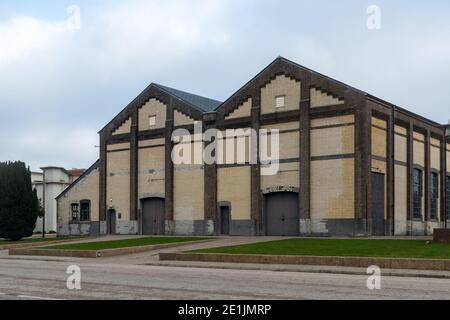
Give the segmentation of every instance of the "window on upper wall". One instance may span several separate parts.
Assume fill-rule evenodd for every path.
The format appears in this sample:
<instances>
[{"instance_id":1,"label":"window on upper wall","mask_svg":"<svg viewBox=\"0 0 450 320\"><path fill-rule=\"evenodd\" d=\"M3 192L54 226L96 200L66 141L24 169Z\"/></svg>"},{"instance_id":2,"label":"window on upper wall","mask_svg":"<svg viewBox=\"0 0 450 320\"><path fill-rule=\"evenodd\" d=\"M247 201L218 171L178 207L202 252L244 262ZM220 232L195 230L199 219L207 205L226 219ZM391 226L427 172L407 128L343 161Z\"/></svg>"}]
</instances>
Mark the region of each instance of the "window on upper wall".
<instances>
[{"instance_id":1,"label":"window on upper wall","mask_svg":"<svg viewBox=\"0 0 450 320\"><path fill-rule=\"evenodd\" d=\"M277 96L275 99L275 106L278 110L278 108L282 108L286 106L286 96L284 95L282 96Z\"/></svg>"},{"instance_id":2,"label":"window on upper wall","mask_svg":"<svg viewBox=\"0 0 450 320\"><path fill-rule=\"evenodd\" d=\"M71 204L71 213L72 221L77 221L79 218L79 204L77 203L73 203L75 204Z\"/></svg>"},{"instance_id":3,"label":"window on upper wall","mask_svg":"<svg viewBox=\"0 0 450 320\"><path fill-rule=\"evenodd\" d=\"M90 221L90 201L88 200L84 200L80 202L80 221Z\"/></svg>"},{"instance_id":4,"label":"window on upper wall","mask_svg":"<svg viewBox=\"0 0 450 320\"><path fill-rule=\"evenodd\" d=\"M422 219L422 206L423 184L423 179L422 170L418 169L414 169L413 178L413 195L414 193L413 201L413 218L416 219Z\"/></svg>"},{"instance_id":5,"label":"window on upper wall","mask_svg":"<svg viewBox=\"0 0 450 320\"><path fill-rule=\"evenodd\" d=\"M439 174L435 172L432 172L431 177L431 219L436 220L438 219L438 209L439 189Z\"/></svg>"},{"instance_id":6,"label":"window on upper wall","mask_svg":"<svg viewBox=\"0 0 450 320\"><path fill-rule=\"evenodd\" d=\"M149 126L151 127L155 127L156 125L156 116L150 116L149 119Z\"/></svg>"}]
</instances>

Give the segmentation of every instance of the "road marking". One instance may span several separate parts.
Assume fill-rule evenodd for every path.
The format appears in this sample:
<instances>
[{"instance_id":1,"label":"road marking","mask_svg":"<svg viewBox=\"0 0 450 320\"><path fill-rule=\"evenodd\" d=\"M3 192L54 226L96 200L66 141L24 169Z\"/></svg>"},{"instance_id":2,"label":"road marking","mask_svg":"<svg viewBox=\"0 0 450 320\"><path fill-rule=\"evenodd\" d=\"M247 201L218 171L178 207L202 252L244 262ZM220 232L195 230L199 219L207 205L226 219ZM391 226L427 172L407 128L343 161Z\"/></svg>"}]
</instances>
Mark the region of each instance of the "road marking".
<instances>
[{"instance_id":1,"label":"road marking","mask_svg":"<svg viewBox=\"0 0 450 320\"><path fill-rule=\"evenodd\" d=\"M60 300L62 299L57 299L42 297L35 296L23 295L19 295L16 297L20 298L36 300Z\"/></svg>"}]
</instances>

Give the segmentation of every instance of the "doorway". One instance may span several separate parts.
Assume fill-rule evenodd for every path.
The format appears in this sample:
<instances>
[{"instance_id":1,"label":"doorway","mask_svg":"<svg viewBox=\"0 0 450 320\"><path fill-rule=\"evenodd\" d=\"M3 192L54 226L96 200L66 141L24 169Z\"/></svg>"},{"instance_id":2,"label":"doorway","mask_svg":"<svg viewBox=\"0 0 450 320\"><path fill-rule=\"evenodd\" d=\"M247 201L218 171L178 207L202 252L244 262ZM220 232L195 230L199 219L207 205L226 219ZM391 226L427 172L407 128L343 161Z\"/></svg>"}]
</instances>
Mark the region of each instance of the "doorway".
<instances>
[{"instance_id":1,"label":"doorway","mask_svg":"<svg viewBox=\"0 0 450 320\"><path fill-rule=\"evenodd\" d=\"M230 207L228 206L221 206L220 209L220 234L223 235L230 235L230 230L231 216Z\"/></svg>"},{"instance_id":2,"label":"doorway","mask_svg":"<svg viewBox=\"0 0 450 320\"><path fill-rule=\"evenodd\" d=\"M165 199L161 198L149 198L141 200L142 208L142 235L165 235Z\"/></svg>"},{"instance_id":3,"label":"doorway","mask_svg":"<svg viewBox=\"0 0 450 320\"><path fill-rule=\"evenodd\" d=\"M113 209L109 210L108 209L107 224L107 234L109 235L113 235L117 233L116 228L116 222L117 218L116 215L116 211Z\"/></svg>"},{"instance_id":4,"label":"doorway","mask_svg":"<svg viewBox=\"0 0 450 320\"><path fill-rule=\"evenodd\" d=\"M372 236L385 236L385 175L378 173L372 173L371 177L372 181Z\"/></svg>"},{"instance_id":5,"label":"doorway","mask_svg":"<svg viewBox=\"0 0 450 320\"><path fill-rule=\"evenodd\" d=\"M298 193L286 192L280 192L278 193L270 193L265 196L266 214L266 220L267 236L299 236L299 198Z\"/></svg>"}]
</instances>

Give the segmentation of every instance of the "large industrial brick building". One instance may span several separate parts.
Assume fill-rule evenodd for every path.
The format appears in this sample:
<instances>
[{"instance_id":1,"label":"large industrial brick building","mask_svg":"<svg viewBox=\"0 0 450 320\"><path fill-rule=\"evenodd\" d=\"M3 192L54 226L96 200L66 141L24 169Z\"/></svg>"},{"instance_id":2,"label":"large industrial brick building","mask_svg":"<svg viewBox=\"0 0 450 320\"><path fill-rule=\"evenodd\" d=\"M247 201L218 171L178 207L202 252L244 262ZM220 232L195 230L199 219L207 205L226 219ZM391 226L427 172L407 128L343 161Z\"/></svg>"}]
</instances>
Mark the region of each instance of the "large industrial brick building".
<instances>
[{"instance_id":1,"label":"large industrial brick building","mask_svg":"<svg viewBox=\"0 0 450 320\"><path fill-rule=\"evenodd\" d=\"M282 58L277 59L223 103L152 83L100 132L100 159L75 182L58 197L58 232L63 235L72 234L220 235L350 236L379 235L430 235L434 228L445 228L450 217L450 126L442 125ZM174 144L172 132L183 127L193 134L194 123L203 123L203 129L280 129L279 172L268 177L261 174L261 164L239 161L211 164L175 164L170 160Z\"/></svg>"}]
</instances>

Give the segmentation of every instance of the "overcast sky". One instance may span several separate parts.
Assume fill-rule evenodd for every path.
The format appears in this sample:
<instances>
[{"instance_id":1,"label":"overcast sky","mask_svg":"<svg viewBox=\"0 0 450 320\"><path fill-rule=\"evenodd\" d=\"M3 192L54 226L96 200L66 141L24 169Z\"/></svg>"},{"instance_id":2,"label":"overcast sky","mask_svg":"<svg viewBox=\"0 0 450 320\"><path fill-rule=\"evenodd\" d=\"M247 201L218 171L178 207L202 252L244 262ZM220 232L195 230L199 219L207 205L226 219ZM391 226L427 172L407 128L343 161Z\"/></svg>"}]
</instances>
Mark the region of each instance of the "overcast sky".
<instances>
[{"instance_id":1,"label":"overcast sky","mask_svg":"<svg viewBox=\"0 0 450 320\"><path fill-rule=\"evenodd\" d=\"M340 1L260 0L128 0L59 0L1 0L0 8L0 160L23 160L35 170L42 166L89 167L98 157L98 131L150 83L156 82L223 101L279 55L287 58L441 123L446 123L450 117L450 1L384 1L344 0ZM381 10L381 30L372 30L367 27L367 8L376 4ZM67 10L73 4L80 8L80 30L77 26L76 11Z\"/></svg>"}]
</instances>

